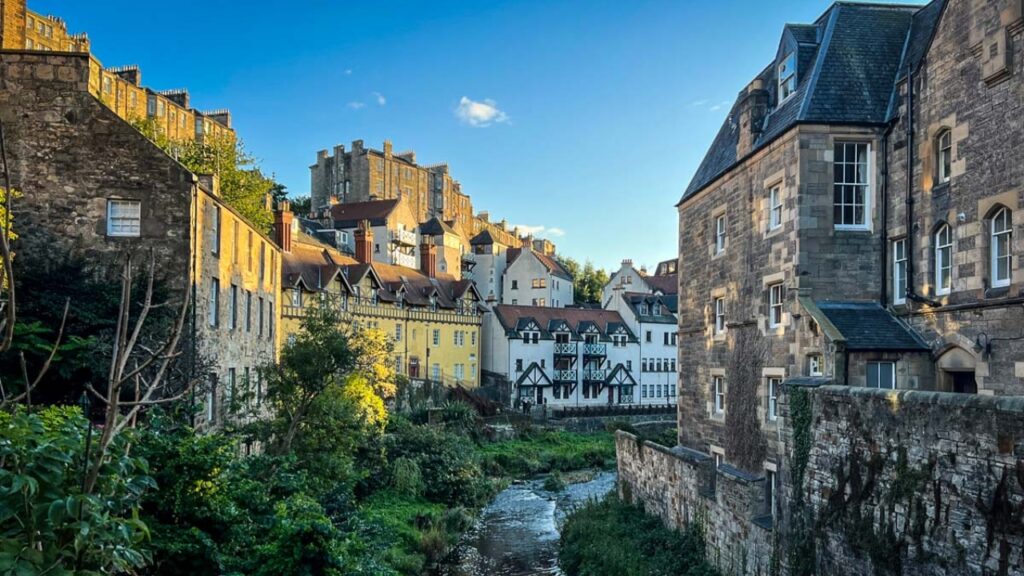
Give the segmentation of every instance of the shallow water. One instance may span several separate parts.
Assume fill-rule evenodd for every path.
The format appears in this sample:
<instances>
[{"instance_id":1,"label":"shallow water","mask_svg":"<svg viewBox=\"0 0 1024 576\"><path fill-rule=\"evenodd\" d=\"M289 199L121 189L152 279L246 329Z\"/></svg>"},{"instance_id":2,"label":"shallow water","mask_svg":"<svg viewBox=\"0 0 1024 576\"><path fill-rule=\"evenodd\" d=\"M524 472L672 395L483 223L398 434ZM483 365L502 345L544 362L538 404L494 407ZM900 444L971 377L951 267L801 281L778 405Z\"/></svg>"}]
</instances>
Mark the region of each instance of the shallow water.
<instances>
[{"instance_id":1,"label":"shallow water","mask_svg":"<svg viewBox=\"0 0 1024 576\"><path fill-rule=\"evenodd\" d=\"M614 488L616 475L611 472L601 472L588 482L572 484L558 492L552 493L543 489L543 479L538 479L514 484L503 491L484 509L474 527L466 534L440 574L444 576L534 576L561 575L557 562L559 529L566 515L574 506L591 498L600 499Z\"/></svg>"}]
</instances>

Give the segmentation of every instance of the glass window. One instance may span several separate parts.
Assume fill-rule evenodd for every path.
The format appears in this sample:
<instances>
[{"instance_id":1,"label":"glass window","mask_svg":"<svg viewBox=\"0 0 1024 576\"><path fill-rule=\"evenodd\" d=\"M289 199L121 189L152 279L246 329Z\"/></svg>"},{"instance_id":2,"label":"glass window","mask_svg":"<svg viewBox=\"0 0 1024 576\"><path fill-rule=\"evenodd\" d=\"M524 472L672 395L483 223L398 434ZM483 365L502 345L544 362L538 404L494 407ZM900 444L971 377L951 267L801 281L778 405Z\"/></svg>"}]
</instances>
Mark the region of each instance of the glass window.
<instances>
[{"instance_id":1,"label":"glass window","mask_svg":"<svg viewBox=\"0 0 1024 576\"><path fill-rule=\"evenodd\" d=\"M136 200L112 200L107 200L107 235L118 237L139 237L141 230L141 202Z\"/></svg>"},{"instance_id":2,"label":"glass window","mask_svg":"<svg viewBox=\"0 0 1024 576\"><path fill-rule=\"evenodd\" d=\"M402 339L402 325L400 324L396 324L395 327L395 341L399 343Z\"/></svg>"},{"instance_id":3,"label":"glass window","mask_svg":"<svg viewBox=\"0 0 1024 576\"><path fill-rule=\"evenodd\" d=\"M882 362L867 362L867 386L871 388L888 389L896 389L895 362L887 361Z\"/></svg>"},{"instance_id":4,"label":"glass window","mask_svg":"<svg viewBox=\"0 0 1024 576\"><path fill-rule=\"evenodd\" d=\"M214 277L211 281L210 290L208 300L208 319L210 327L217 327L219 319L218 307L219 305L219 280Z\"/></svg>"},{"instance_id":5,"label":"glass window","mask_svg":"<svg viewBox=\"0 0 1024 576\"><path fill-rule=\"evenodd\" d=\"M220 252L220 233L221 211L219 206L215 206L212 217L210 226L211 240L211 254L217 254Z\"/></svg>"},{"instance_id":6,"label":"glass window","mask_svg":"<svg viewBox=\"0 0 1024 576\"><path fill-rule=\"evenodd\" d=\"M813 376L819 376L823 374L823 357L820 355L811 355L808 359L809 374Z\"/></svg>"},{"instance_id":7,"label":"glass window","mask_svg":"<svg viewBox=\"0 0 1024 576\"><path fill-rule=\"evenodd\" d=\"M723 414L725 409L725 389L724 378L720 376L715 376L713 379L713 406L714 414Z\"/></svg>"},{"instance_id":8,"label":"glass window","mask_svg":"<svg viewBox=\"0 0 1024 576\"><path fill-rule=\"evenodd\" d=\"M953 245L951 227L947 224L943 224L935 234L935 275L936 293L940 295L949 294L951 290L952 258L952 251Z\"/></svg>"},{"instance_id":9,"label":"glass window","mask_svg":"<svg viewBox=\"0 0 1024 576\"><path fill-rule=\"evenodd\" d=\"M937 160L936 164L937 172L937 182L940 183L950 182L951 176L952 150L951 131L947 129L939 133L936 139Z\"/></svg>"},{"instance_id":10,"label":"glass window","mask_svg":"<svg viewBox=\"0 0 1024 576\"><path fill-rule=\"evenodd\" d=\"M1005 208L1001 208L992 219L991 230L991 255L992 287L998 287L1009 286L1011 278L1012 220L1010 211Z\"/></svg>"},{"instance_id":11,"label":"glass window","mask_svg":"<svg viewBox=\"0 0 1024 576\"><path fill-rule=\"evenodd\" d=\"M432 335L432 342L434 346L439 346L440 342L440 329L434 329Z\"/></svg>"},{"instance_id":12,"label":"glass window","mask_svg":"<svg viewBox=\"0 0 1024 576\"><path fill-rule=\"evenodd\" d=\"M769 230L774 230L781 226L782 222L782 211L781 186L776 186L770 189L768 201L769 221Z\"/></svg>"},{"instance_id":13,"label":"glass window","mask_svg":"<svg viewBox=\"0 0 1024 576\"><path fill-rule=\"evenodd\" d=\"M905 304L907 288L907 264L906 239L898 239L893 242L893 296L892 300L894 304Z\"/></svg>"},{"instance_id":14,"label":"glass window","mask_svg":"<svg viewBox=\"0 0 1024 576\"><path fill-rule=\"evenodd\" d=\"M783 101L793 94L796 88L796 58L794 52L790 52L782 60L778 66L778 83L779 87L778 94L779 103Z\"/></svg>"},{"instance_id":15,"label":"glass window","mask_svg":"<svg viewBox=\"0 0 1024 576\"><path fill-rule=\"evenodd\" d=\"M834 147L834 225L838 228L867 228L870 195L869 184L869 147L868 143L837 142Z\"/></svg>"},{"instance_id":16,"label":"glass window","mask_svg":"<svg viewBox=\"0 0 1024 576\"><path fill-rule=\"evenodd\" d=\"M767 419L770 421L776 421L778 417L778 393L783 379L776 377L771 377L767 379Z\"/></svg>"},{"instance_id":17,"label":"glass window","mask_svg":"<svg viewBox=\"0 0 1024 576\"><path fill-rule=\"evenodd\" d=\"M716 254L722 253L725 249L726 245L726 218L724 214L716 218L715 225L716 234L715 237L715 250Z\"/></svg>"},{"instance_id":18,"label":"glass window","mask_svg":"<svg viewBox=\"0 0 1024 576\"><path fill-rule=\"evenodd\" d=\"M238 321L238 287L232 283L230 294L229 323L230 329L234 331L237 327Z\"/></svg>"},{"instance_id":19,"label":"glass window","mask_svg":"<svg viewBox=\"0 0 1024 576\"><path fill-rule=\"evenodd\" d=\"M770 308L769 311L769 325L774 328L782 325L783 319L783 287L782 283L776 283L769 287Z\"/></svg>"},{"instance_id":20,"label":"glass window","mask_svg":"<svg viewBox=\"0 0 1024 576\"><path fill-rule=\"evenodd\" d=\"M716 298L714 301L714 334L720 334L724 333L726 329L725 314L725 302L724 298Z\"/></svg>"}]
</instances>

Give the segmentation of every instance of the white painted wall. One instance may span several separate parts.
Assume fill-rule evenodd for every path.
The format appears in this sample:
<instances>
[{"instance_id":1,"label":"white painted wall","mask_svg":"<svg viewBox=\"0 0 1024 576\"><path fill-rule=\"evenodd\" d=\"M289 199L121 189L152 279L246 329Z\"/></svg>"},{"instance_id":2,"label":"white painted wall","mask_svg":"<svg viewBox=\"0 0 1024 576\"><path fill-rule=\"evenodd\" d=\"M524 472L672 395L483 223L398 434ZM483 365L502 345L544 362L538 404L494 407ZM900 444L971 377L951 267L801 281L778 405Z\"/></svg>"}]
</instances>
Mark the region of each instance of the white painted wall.
<instances>
[{"instance_id":1,"label":"white painted wall","mask_svg":"<svg viewBox=\"0 0 1024 576\"><path fill-rule=\"evenodd\" d=\"M524 250L514 262L506 267L502 280L502 291L501 304L532 306L535 300L544 299L544 307L565 307L573 303L573 287L571 281L552 275L541 261L531 251ZM533 279L543 278L546 285L542 288L532 288Z\"/></svg>"}]
</instances>

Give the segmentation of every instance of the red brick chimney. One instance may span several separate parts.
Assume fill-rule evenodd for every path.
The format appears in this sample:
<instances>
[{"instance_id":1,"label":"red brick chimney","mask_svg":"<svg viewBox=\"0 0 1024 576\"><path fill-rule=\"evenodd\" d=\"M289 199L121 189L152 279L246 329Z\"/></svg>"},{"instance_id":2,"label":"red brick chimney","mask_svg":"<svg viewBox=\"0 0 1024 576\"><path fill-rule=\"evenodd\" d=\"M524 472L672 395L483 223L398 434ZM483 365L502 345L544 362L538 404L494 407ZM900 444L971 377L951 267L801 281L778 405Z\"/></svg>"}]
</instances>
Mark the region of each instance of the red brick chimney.
<instances>
[{"instance_id":1,"label":"red brick chimney","mask_svg":"<svg viewBox=\"0 0 1024 576\"><path fill-rule=\"evenodd\" d=\"M355 257L359 263L370 264L372 260L373 232L367 219L360 221L357 229L354 234L355 244Z\"/></svg>"},{"instance_id":2,"label":"red brick chimney","mask_svg":"<svg viewBox=\"0 0 1024 576\"><path fill-rule=\"evenodd\" d=\"M290 209L290 203L287 201L281 201L274 213L274 229L275 241L283 252L288 253L291 251L292 232L293 220L294 216Z\"/></svg>"},{"instance_id":3,"label":"red brick chimney","mask_svg":"<svg viewBox=\"0 0 1024 576\"><path fill-rule=\"evenodd\" d=\"M425 241L420 246L420 271L429 277L434 278L436 275L436 247L434 243L429 241Z\"/></svg>"}]
</instances>

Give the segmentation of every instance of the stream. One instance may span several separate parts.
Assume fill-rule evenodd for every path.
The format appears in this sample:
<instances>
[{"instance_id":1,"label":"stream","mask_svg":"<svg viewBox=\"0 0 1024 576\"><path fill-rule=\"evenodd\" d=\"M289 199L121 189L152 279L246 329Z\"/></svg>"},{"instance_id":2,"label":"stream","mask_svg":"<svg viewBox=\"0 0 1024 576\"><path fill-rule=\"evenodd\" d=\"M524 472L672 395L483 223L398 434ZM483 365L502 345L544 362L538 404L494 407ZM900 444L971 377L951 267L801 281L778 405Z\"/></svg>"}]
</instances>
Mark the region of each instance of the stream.
<instances>
[{"instance_id":1,"label":"stream","mask_svg":"<svg viewBox=\"0 0 1024 576\"><path fill-rule=\"evenodd\" d=\"M614 489L616 477L615 472L599 472L589 481L571 484L557 492L549 492L543 489L543 478L513 484L497 495L495 499L483 509L474 527L464 535L459 545L439 573L442 576L522 576L561 575L557 560L560 528L566 515L576 505L590 499L599 499Z\"/></svg>"}]
</instances>

